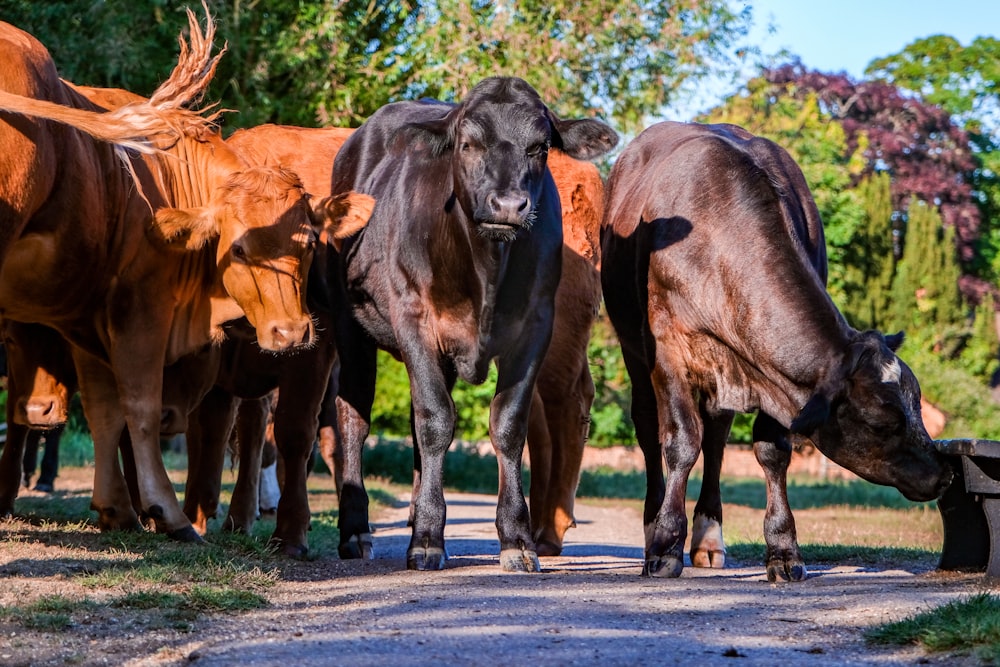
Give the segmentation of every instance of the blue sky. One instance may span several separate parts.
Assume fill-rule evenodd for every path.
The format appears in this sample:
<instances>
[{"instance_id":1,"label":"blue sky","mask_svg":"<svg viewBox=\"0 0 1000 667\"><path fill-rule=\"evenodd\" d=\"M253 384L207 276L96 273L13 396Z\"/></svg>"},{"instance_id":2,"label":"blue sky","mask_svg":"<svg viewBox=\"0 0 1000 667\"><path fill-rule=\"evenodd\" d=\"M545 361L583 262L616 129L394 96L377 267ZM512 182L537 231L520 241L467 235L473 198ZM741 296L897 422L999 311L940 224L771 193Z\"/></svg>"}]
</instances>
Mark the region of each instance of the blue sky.
<instances>
[{"instance_id":1,"label":"blue sky","mask_svg":"<svg viewBox=\"0 0 1000 667\"><path fill-rule=\"evenodd\" d=\"M936 34L945 34L955 37L962 45L967 45L977 36L997 36L1000 31L1000 0L747 0L743 2L736 0L735 6L752 5L756 26L753 39L765 53L774 53L783 47L800 57L807 67L826 72L844 71L856 78L861 76L868 63L875 58L897 53L914 40ZM777 31L769 36L763 28L769 22L774 23Z\"/></svg>"}]
</instances>

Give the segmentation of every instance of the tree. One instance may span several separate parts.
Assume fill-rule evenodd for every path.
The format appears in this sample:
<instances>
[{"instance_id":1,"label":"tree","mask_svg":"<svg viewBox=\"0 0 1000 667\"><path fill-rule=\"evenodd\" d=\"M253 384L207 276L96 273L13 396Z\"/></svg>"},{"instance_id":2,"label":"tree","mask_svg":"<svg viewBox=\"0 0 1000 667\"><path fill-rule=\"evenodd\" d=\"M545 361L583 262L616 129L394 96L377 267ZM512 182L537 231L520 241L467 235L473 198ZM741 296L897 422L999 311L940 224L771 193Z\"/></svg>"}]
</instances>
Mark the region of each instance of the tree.
<instances>
[{"instance_id":1,"label":"tree","mask_svg":"<svg viewBox=\"0 0 1000 667\"><path fill-rule=\"evenodd\" d=\"M969 285L965 291L981 294L990 289L984 282L996 284L1000 273L1000 40L990 37L978 37L968 46L963 46L951 36L937 35L914 41L897 54L875 60L866 69L866 76L882 79L945 110L968 134L976 166L969 179L984 225L974 267L976 273L984 281Z\"/></svg>"},{"instance_id":2,"label":"tree","mask_svg":"<svg viewBox=\"0 0 1000 667\"><path fill-rule=\"evenodd\" d=\"M357 125L385 102L426 96L449 100L459 98L480 79L493 74L522 75L563 115L602 115L628 134L677 96L681 86L720 71L735 71L752 16L749 6L735 13L727 0L676 0L672 2L605 0L486 2L479 0L268 0L208 0L219 26L218 39L227 41L230 53L222 60L211 94L225 107L241 112L228 122L237 127L273 122L307 125ZM50 48L63 76L79 84L122 87L147 95L169 70L176 52L176 35L185 25L183 9L191 3L171 0L50 1L0 0L0 16L34 34Z\"/></svg>"},{"instance_id":3,"label":"tree","mask_svg":"<svg viewBox=\"0 0 1000 667\"><path fill-rule=\"evenodd\" d=\"M892 206L890 192L890 179L887 173L883 172L861 180L857 189L857 194L864 212L864 224L858 230L845 255L849 255L843 270L845 275L844 283L848 288L845 303L844 314L854 327L861 329L882 329L885 325L891 305L891 289L895 266L892 230Z\"/></svg>"}]
</instances>

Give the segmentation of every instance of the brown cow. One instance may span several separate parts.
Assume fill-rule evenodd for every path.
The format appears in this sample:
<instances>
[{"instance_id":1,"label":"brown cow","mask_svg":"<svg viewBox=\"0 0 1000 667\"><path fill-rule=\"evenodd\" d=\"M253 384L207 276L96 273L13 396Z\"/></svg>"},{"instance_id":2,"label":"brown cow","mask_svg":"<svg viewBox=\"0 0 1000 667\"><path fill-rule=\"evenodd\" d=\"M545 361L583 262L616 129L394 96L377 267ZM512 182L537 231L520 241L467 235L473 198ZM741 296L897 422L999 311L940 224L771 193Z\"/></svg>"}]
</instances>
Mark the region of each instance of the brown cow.
<instances>
[{"instance_id":1,"label":"brown cow","mask_svg":"<svg viewBox=\"0 0 1000 667\"><path fill-rule=\"evenodd\" d=\"M602 284L607 311L618 334L633 387L632 413L647 469L644 574L677 577L683 568L683 548L687 530L684 502L687 478L700 450L720 456L733 411L760 411L754 424L754 451L766 474L768 501L764 525L768 579L800 580L806 576L787 499L785 477L790 458L789 434L809 437L826 456L872 482L895 486L911 500L935 499L950 483L952 471L935 449L920 420L920 388L910 369L895 355L903 335L884 336L876 331L859 332L848 326L825 290L826 260L822 222L801 172L789 155L775 144L731 125L702 125L664 122L648 128L626 148L611 171L602 231Z\"/></svg>"},{"instance_id":2,"label":"brown cow","mask_svg":"<svg viewBox=\"0 0 1000 667\"><path fill-rule=\"evenodd\" d=\"M7 436L0 459L0 517L10 516L21 482L22 462L30 429L49 429L63 425L67 418L69 400L77 388L76 374L69 348L56 331L41 325L4 322L2 328L3 345L7 361Z\"/></svg>"},{"instance_id":3,"label":"brown cow","mask_svg":"<svg viewBox=\"0 0 1000 667\"><path fill-rule=\"evenodd\" d=\"M29 35L9 25L0 23L0 144L19 159L0 164L4 206L0 213L0 313L7 320L48 324L72 343L85 412L95 440L94 502L102 529L139 527L117 458L120 435L128 427L138 470L138 492L142 510L154 520L158 529L181 539L199 539L182 512L162 464L157 440L163 367L224 337L223 323L246 315L254 325L262 349L280 351L309 343L314 335L312 321L304 306L305 280L317 227L331 219L328 200L310 206L298 178L284 169L249 167L206 124L206 118L181 109L202 95L220 56L211 56L212 24L203 35L190 11L190 48L182 40L181 59L172 76L147 100L106 113L60 79L45 48ZM152 153L127 158L126 169L108 141Z\"/></svg>"}]
</instances>

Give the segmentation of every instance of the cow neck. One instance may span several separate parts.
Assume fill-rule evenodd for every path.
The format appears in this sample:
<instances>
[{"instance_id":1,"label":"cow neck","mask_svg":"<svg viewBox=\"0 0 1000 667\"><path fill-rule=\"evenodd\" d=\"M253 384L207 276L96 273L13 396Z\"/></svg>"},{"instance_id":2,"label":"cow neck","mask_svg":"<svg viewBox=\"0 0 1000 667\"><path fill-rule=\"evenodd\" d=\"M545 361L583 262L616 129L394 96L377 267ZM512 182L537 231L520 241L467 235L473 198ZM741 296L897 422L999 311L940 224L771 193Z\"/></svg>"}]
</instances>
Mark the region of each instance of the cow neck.
<instances>
[{"instance_id":1,"label":"cow neck","mask_svg":"<svg viewBox=\"0 0 1000 667\"><path fill-rule=\"evenodd\" d=\"M797 322L789 322L768 332L768 337L761 346L771 350L780 350L780 354L771 354L766 357L766 364L761 364L763 386L758 398L761 409L786 424L790 423L809 399L842 376L841 372L851 339L851 329L823 291L828 306L811 313L801 313Z\"/></svg>"},{"instance_id":2,"label":"cow neck","mask_svg":"<svg viewBox=\"0 0 1000 667\"><path fill-rule=\"evenodd\" d=\"M179 300L185 310L190 311L180 320L200 323L171 333L171 346L176 345L178 350L202 345L209 339L216 344L226 338L221 326L226 322L244 317L245 313L225 289L217 265L218 239L215 238L202 249L184 252L178 270L178 284L182 285L184 293ZM235 172L242 170L245 166L242 160L216 133L200 139L186 138L179 141L171 148L168 155L158 157L161 189L167 200L167 205L180 208L213 207L215 194Z\"/></svg>"}]
</instances>

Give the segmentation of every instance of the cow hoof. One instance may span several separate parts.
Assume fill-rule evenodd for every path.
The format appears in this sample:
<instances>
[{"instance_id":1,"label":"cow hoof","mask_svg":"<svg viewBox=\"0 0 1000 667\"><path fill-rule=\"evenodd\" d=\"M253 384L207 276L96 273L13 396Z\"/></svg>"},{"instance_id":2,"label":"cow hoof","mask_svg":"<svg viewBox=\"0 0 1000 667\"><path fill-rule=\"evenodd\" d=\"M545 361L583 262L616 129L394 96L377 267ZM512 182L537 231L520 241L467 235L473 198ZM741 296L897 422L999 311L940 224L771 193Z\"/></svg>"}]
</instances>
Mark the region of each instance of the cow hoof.
<instances>
[{"instance_id":1,"label":"cow hoof","mask_svg":"<svg viewBox=\"0 0 1000 667\"><path fill-rule=\"evenodd\" d=\"M644 566L643 575L658 578L676 578L680 576L683 570L683 561L676 557L668 555L653 559L647 559Z\"/></svg>"},{"instance_id":2,"label":"cow hoof","mask_svg":"<svg viewBox=\"0 0 1000 667\"><path fill-rule=\"evenodd\" d=\"M352 536L348 541L339 545L338 550L339 557L344 560L355 559L370 560L374 560L374 553L372 536L369 532L364 534Z\"/></svg>"},{"instance_id":3,"label":"cow hoof","mask_svg":"<svg viewBox=\"0 0 1000 667\"><path fill-rule=\"evenodd\" d=\"M538 555L535 551L523 549L505 549L500 552L500 561L501 569L506 572L519 572L532 573L541 571Z\"/></svg>"},{"instance_id":4,"label":"cow hoof","mask_svg":"<svg viewBox=\"0 0 1000 667\"><path fill-rule=\"evenodd\" d=\"M222 531L238 534L243 534L248 535L252 533L253 522L239 522L231 516L227 516L220 527Z\"/></svg>"},{"instance_id":5,"label":"cow hoof","mask_svg":"<svg viewBox=\"0 0 1000 667\"><path fill-rule=\"evenodd\" d=\"M179 529L167 532L166 534L169 539L180 542L204 544L204 540L193 527L189 525Z\"/></svg>"},{"instance_id":6,"label":"cow hoof","mask_svg":"<svg viewBox=\"0 0 1000 667\"><path fill-rule=\"evenodd\" d=\"M98 526L101 532L112 532L116 531L133 532L144 532L145 528L136 516L130 513L123 521L119 518L117 510L113 507L107 508L100 508L92 506L92 508L98 512Z\"/></svg>"},{"instance_id":7,"label":"cow hoof","mask_svg":"<svg viewBox=\"0 0 1000 667\"><path fill-rule=\"evenodd\" d=\"M270 541L270 545L273 551L278 554L296 560L306 560L308 555L308 548L306 545L272 537Z\"/></svg>"},{"instance_id":8,"label":"cow hoof","mask_svg":"<svg viewBox=\"0 0 1000 667\"><path fill-rule=\"evenodd\" d=\"M540 541L536 541L536 552L538 557L556 557L561 555L562 545L549 541L544 540Z\"/></svg>"},{"instance_id":9,"label":"cow hoof","mask_svg":"<svg viewBox=\"0 0 1000 667\"><path fill-rule=\"evenodd\" d=\"M407 569L425 571L443 570L447 559L447 554L443 548L433 547L416 547L408 549L406 561L407 565Z\"/></svg>"},{"instance_id":10,"label":"cow hoof","mask_svg":"<svg viewBox=\"0 0 1000 667\"><path fill-rule=\"evenodd\" d=\"M691 552L691 559L693 567L720 569L725 568L725 562L726 554L725 550L700 550Z\"/></svg>"},{"instance_id":11,"label":"cow hoof","mask_svg":"<svg viewBox=\"0 0 1000 667\"><path fill-rule=\"evenodd\" d=\"M807 575L807 569L802 561L791 561L773 560L768 562L767 567L767 577L769 582L776 583L779 579L786 582L791 581L803 581Z\"/></svg>"}]
</instances>

